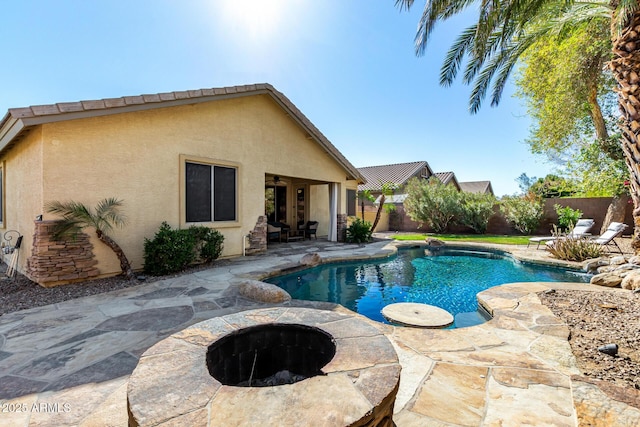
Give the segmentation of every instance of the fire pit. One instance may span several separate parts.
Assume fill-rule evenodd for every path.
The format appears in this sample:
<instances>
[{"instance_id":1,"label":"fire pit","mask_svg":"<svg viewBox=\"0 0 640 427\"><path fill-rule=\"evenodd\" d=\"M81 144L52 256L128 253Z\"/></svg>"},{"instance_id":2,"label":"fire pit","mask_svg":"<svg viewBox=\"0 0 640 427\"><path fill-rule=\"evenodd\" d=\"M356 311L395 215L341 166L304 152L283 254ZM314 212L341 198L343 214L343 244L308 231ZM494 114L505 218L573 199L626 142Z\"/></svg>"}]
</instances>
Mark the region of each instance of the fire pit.
<instances>
[{"instance_id":1,"label":"fire pit","mask_svg":"<svg viewBox=\"0 0 640 427\"><path fill-rule=\"evenodd\" d=\"M302 308L273 308L242 312L198 323L159 342L144 353L129 380L128 392L129 426L188 425L192 426L247 425L275 426L308 424L316 426L392 426L393 406L399 383L400 369L396 353L388 339L370 322L350 314Z\"/></svg>"},{"instance_id":2,"label":"fire pit","mask_svg":"<svg viewBox=\"0 0 640 427\"><path fill-rule=\"evenodd\" d=\"M223 385L257 387L290 384L318 375L323 375L321 370L335 355L336 347L331 335L317 328L294 324L266 324L242 329L226 336L209 346L206 359L209 373Z\"/></svg>"}]
</instances>

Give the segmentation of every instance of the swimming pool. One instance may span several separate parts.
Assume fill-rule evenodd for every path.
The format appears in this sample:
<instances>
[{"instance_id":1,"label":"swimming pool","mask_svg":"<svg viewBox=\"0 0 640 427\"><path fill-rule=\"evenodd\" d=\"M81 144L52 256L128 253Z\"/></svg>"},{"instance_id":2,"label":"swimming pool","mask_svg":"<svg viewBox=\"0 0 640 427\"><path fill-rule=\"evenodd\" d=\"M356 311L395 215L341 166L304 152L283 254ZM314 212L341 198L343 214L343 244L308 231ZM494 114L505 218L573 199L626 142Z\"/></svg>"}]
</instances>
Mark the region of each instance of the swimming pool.
<instances>
[{"instance_id":1,"label":"swimming pool","mask_svg":"<svg viewBox=\"0 0 640 427\"><path fill-rule=\"evenodd\" d=\"M483 322L489 318L478 308L476 293L497 285L516 282L588 282L591 276L580 272L519 262L507 255L495 252L466 251L458 248L442 249L437 256L425 256L425 247L398 250L397 256L383 260L325 264L293 273L263 280L278 286L285 290L295 299L332 302L340 304L373 320L388 323L381 314L382 307L397 302L418 302L437 306L450 312L456 318L451 328L470 326Z\"/></svg>"}]
</instances>

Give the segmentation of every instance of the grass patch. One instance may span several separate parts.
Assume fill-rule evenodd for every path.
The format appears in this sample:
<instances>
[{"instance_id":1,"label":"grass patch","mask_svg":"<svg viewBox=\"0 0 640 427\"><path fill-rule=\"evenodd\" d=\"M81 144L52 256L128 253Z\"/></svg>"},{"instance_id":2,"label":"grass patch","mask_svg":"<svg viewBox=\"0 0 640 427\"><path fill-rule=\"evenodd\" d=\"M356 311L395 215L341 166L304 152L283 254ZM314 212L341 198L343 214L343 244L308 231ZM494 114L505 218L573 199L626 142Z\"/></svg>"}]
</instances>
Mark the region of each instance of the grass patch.
<instances>
[{"instance_id":1,"label":"grass patch","mask_svg":"<svg viewBox=\"0 0 640 427\"><path fill-rule=\"evenodd\" d=\"M457 234L404 234L392 235L393 239L402 241L407 240L423 240L427 237L431 237L445 241L472 242L484 243L518 245L524 245L529 243L530 236L514 236L492 235Z\"/></svg>"}]
</instances>

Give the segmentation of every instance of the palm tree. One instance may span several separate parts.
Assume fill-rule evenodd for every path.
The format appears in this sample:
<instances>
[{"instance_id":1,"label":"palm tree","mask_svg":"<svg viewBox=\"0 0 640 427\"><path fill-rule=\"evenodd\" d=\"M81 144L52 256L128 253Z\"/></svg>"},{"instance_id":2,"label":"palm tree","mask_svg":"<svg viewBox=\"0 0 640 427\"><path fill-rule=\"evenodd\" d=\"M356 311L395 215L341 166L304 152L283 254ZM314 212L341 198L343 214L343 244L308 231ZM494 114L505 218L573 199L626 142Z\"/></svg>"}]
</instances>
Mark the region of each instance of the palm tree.
<instances>
[{"instance_id":1,"label":"palm tree","mask_svg":"<svg viewBox=\"0 0 640 427\"><path fill-rule=\"evenodd\" d=\"M508 77L527 44L521 40L532 36L531 26L544 26L544 22L568 20L570 15L582 10L585 21L606 17L611 28L612 57L608 65L617 83L618 102L622 115L620 122L622 137L621 141L626 163L631 175L630 184L631 197L634 203L634 237L632 243L636 253L640 253L640 28L640 8L637 0L584 1L574 0L561 1L555 0L481 0L477 22L463 32L449 53L441 74L441 83L447 84L448 78L454 79L462 61L467 55L469 61L465 71L465 82L475 81L472 92L470 110L477 111L490 83L494 78L492 104L497 104ZM471 7L477 7L477 3L469 0L426 0L416 36L416 53L423 53L436 23L447 19ZM397 7L410 9L414 0L396 0Z\"/></svg>"},{"instance_id":2,"label":"palm tree","mask_svg":"<svg viewBox=\"0 0 640 427\"><path fill-rule=\"evenodd\" d=\"M62 217L53 230L53 237L57 239L67 236L73 237L82 231L85 227L93 227L99 240L113 250L120 262L120 266L123 274L130 280L135 277L129 262L121 247L110 237L106 233L116 227L120 227L124 226L126 222L126 218L120 211L123 202L114 198L108 198L99 202L95 208L95 212L91 212L84 204L72 201L68 202L62 202L54 201L47 204L46 207L47 212L57 214Z\"/></svg>"}]
</instances>

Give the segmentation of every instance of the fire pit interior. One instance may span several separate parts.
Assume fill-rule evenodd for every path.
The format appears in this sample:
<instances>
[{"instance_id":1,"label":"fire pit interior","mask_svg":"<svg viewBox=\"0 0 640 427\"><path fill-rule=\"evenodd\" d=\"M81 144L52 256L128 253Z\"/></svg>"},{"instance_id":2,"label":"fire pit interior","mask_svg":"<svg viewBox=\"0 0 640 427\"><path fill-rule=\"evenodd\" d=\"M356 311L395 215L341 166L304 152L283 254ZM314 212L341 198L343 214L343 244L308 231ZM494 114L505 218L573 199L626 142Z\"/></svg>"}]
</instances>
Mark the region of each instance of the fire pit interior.
<instances>
[{"instance_id":1,"label":"fire pit interior","mask_svg":"<svg viewBox=\"0 0 640 427\"><path fill-rule=\"evenodd\" d=\"M224 385L247 387L260 387L290 384L312 377L323 374L321 369L335 356L336 346L332 337L321 329L299 324L264 324L235 331L217 341L208 347L206 361L209 374Z\"/></svg>"}]
</instances>

